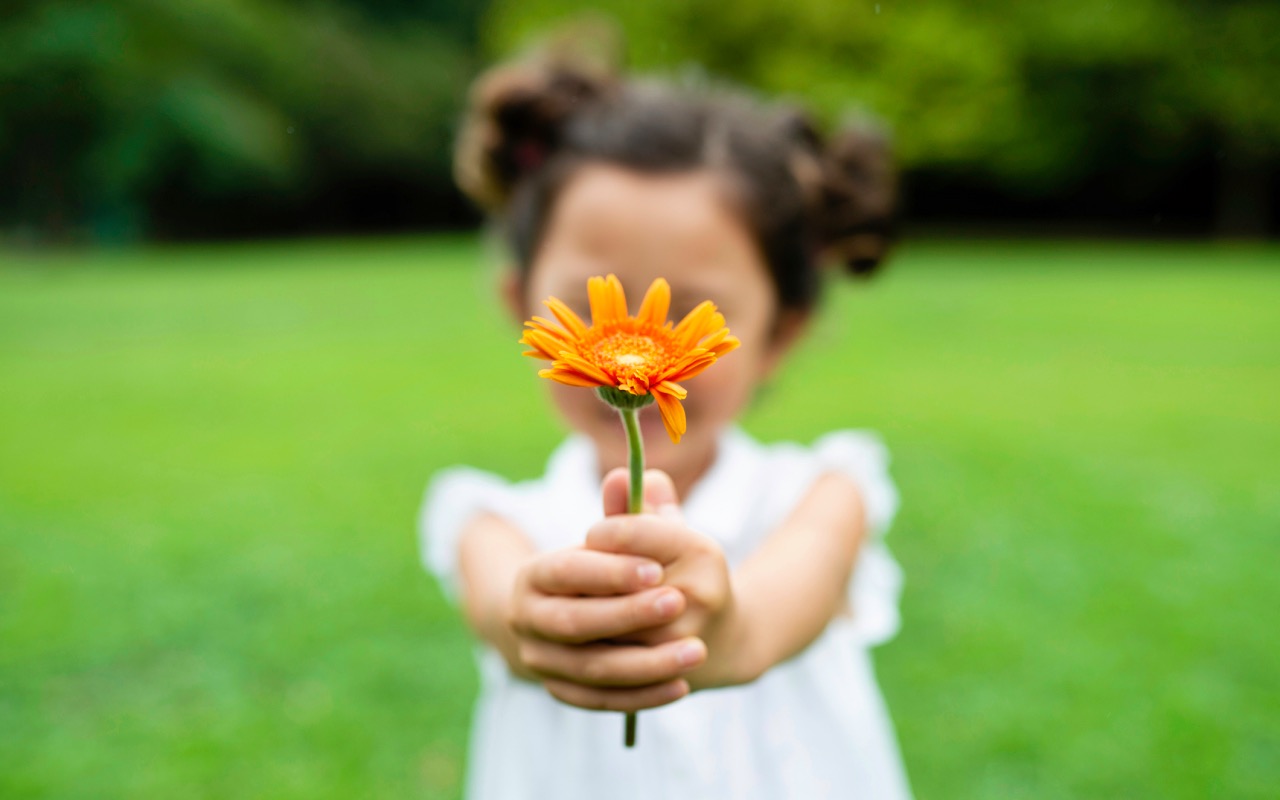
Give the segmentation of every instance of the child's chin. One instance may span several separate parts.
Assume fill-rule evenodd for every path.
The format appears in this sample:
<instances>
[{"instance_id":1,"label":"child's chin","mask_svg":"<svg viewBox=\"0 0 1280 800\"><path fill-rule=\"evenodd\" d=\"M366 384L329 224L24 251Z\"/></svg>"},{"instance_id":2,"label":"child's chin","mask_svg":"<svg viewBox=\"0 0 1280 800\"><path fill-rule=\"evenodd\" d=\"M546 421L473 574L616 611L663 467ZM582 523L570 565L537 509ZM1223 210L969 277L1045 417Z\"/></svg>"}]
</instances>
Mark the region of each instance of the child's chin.
<instances>
[{"instance_id":1,"label":"child's chin","mask_svg":"<svg viewBox=\"0 0 1280 800\"><path fill-rule=\"evenodd\" d=\"M679 444L673 442L655 405L651 413L648 407L640 415L641 432L645 448L647 466L669 471L671 462L692 455L688 446L689 432L686 432L685 436Z\"/></svg>"},{"instance_id":2,"label":"child's chin","mask_svg":"<svg viewBox=\"0 0 1280 800\"><path fill-rule=\"evenodd\" d=\"M638 416L644 448L646 467L670 471L680 458L692 455L687 445L672 443L655 403L642 409ZM608 410L606 419L601 420L600 428L591 432L602 452L606 454L606 460L617 461L618 465L625 465L627 450L624 430L618 419L617 411ZM616 460L610 457L616 455Z\"/></svg>"},{"instance_id":3,"label":"child's chin","mask_svg":"<svg viewBox=\"0 0 1280 800\"><path fill-rule=\"evenodd\" d=\"M641 433L647 452L651 450L655 451L676 447L671 440L664 424L656 403L644 408L639 415Z\"/></svg>"}]
</instances>

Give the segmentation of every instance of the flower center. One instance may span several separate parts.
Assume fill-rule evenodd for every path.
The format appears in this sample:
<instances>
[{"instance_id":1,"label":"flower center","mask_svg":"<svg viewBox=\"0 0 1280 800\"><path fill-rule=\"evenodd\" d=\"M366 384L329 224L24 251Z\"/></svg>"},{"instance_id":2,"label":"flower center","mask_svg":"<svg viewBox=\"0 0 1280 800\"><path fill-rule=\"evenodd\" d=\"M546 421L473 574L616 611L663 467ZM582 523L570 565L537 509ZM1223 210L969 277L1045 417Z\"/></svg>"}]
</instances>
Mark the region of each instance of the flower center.
<instances>
[{"instance_id":1,"label":"flower center","mask_svg":"<svg viewBox=\"0 0 1280 800\"><path fill-rule=\"evenodd\" d=\"M595 342L590 351L595 363L615 378L618 386L634 394L645 394L649 390L652 379L659 375L670 360L670 345L663 337L651 335L653 331L641 332L622 330L614 330L606 333Z\"/></svg>"}]
</instances>

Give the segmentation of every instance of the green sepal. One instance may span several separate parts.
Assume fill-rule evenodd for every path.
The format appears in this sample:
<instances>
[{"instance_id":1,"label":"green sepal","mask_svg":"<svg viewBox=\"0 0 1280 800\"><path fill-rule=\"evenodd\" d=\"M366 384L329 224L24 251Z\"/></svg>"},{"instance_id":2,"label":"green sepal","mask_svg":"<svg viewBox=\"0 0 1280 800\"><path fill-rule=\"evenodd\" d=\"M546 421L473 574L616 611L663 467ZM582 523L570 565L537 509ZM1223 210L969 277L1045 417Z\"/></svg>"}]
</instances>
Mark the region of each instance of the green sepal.
<instances>
[{"instance_id":1,"label":"green sepal","mask_svg":"<svg viewBox=\"0 0 1280 800\"><path fill-rule=\"evenodd\" d=\"M597 396L604 402L615 409L624 410L635 410L643 408L654 402L653 394L637 395L615 387L601 386L596 389Z\"/></svg>"}]
</instances>

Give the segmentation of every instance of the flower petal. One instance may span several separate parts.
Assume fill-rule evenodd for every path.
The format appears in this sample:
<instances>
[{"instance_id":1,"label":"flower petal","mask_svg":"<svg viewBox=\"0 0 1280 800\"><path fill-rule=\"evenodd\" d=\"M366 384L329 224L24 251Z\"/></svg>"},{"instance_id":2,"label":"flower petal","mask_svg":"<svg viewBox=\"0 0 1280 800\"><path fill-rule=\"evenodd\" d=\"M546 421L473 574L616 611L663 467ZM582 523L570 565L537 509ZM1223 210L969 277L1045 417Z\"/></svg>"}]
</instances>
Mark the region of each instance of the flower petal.
<instances>
[{"instance_id":1,"label":"flower petal","mask_svg":"<svg viewBox=\"0 0 1280 800\"><path fill-rule=\"evenodd\" d=\"M541 353L541 357L554 361L558 358L558 354L563 351L568 343L562 339L551 335L545 331L532 329L527 329L519 342L529 346Z\"/></svg>"},{"instance_id":2,"label":"flower petal","mask_svg":"<svg viewBox=\"0 0 1280 800\"><path fill-rule=\"evenodd\" d=\"M737 348L741 345L741 341L736 336L727 336L723 341L709 348L718 358Z\"/></svg>"},{"instance_id":3,"label":"flower petal","mask_svg":"<svg viewBox=\"0 0 1280 800\"><path fill-rule=\"evenodd\" d=\"M710 301L703 301L684 318L675 328L674 335L677 342L685 349L694 347L704 338L725 325L724 317L716 309L715 305Z\"/></svg>"},{"instance_id":4,"label":"flower petal","mask_svg":"<svg viewBox=\"0 0 1280 800\"><path fill-rule=\"evenodd\" d=\"M600 327L608 323L626 319L628 315L626 307L625 294L618 278L613 273L604 278L596 276L589 279L588 284L589 301L592 313L593 326Z\"/></svg>"},{"instance_id":5,"label":"flower petal","mask_svg":"<svg viewBox=\"0 0 1280 800\"><path fill-rule=\"evenodd\" d=\"M572 340L568 333L559 326L544 318L540 317L534 317L524 323L526 327L567 343Z\"/></svg>"},{"instance_id":6,"label":"flower petal","mask_svg":"<svg viewBox=\"0 0 1280 800\"><path fill-rule=\"evenodd\" d=\"M694 340L693 344L699 346L702 340L714 335L717 332L722 329L727 330L725 316L717 310L706 321L700 336Z\"/></svg>"},{"instance_id":7,"label":"flower petal","mask_svg":"<svg viewBox=\"0 0 1280 800\"><path fill-rule=\"evenodd\" d=\"M554 368L539 371L538 376L545 378L567 385L588 388L593 388L599 386L600 384L574 371Z\"/></svg>"},{"instance_id":8,"label":"flower petal","mask_svg":"<svg viewBox=\"0 0 1280 800\"><path fill-rule=\"evenodd\" d=\"M641 377L629 377L618 381L617 387L634 395L641 396L649 394L649 388L647 382Z\"/></svg>"},{"instance_id":9,"label":"flower petal","mask_svg":"<svg viewBox=\"0 0 1280 800\"><path fill-rule=\"evenodd\" d=\"M556 366L564 365L583 375L599 381L601 385L616 385L615 379L596 365L576 354L569 351L562 351L558 354L559 362Z\"/></svg>"},{"instance_id":10,"label":"flower petal","mask_svg":"<svg viewBox=\"0 0 1280 800\"><path fill-rule=\"evenodd\" d=\"M671 291L668 282L662 278L657 278L653 282L646 293L636 317L641 324L650 324L656 327L661 327L666 321L671 299Z\"/></svg>"},{"instance_id":11,"label":"flower petal","mask_svg":"<svg viewBox=\"0 0 1280 800\"><path fill-rule=\"evenodd\" d=\"M556 318L567 330L573 337L580 338L586 333L587 327L583 321L567 304L555 297L550 297L544 303Z\"/></svg>"},{"instance_id":12,"label":"flower petal","mask_svg":"<svg viewBox=\"0 0 1280 800\"><path fill-rule=\"evenodd\" d=\"M698 346L714 353L719 357L739 347L742 342L732 335L727 327L722 327L703 339Z\"/></svg>"},{"instance_id":13,"label":"flower petal","mask_svg":"<svg viewBox=\"0 0 1280 800\"><path fill-rule=\"evenodd\" d=\"M534 316L524 324L531 328L552 336L568 344L572 338L569 334L553 321L540 316Z\"/></svg>"},{"instance_id":14,"label":"flower petal","mask_svg":"<svg viewBox=\"0 0 1280 800\"><path fill-rule=\"evenodd\" d=\"M686 354L660 376L660 381L671 382L688 379L700 373L717 360L715 354L698 347Z\"/></svg>"},{"instance_id":15,"label":"flower petal","mask_svg":"<svg viewBox=\"0 0 1280 800\"><path fill-rule=\"evenodd\" d=\"M687 331L696 321L699 318L714 311L714 304L710 301L703 301L686 315L675 327L675 333L678 337L684 335Z\"/></svg>"},{"instance_id":16,"label":"flower petal","mask_svg":"<svg viewBox=\"0 0 1280 800\"><path fill-rule=\"evenodd\" d=\"M594 276L588 279L588 294L593 326L600 327L611 318L612 304L608 295L607 285L604 278L598 276Z\"/></svg>"},{"instance_id":17,"label":"flower petal","mask_svg":"<svg viewBox=\"0 0 1280 800\"><path fill-rule=\"evenodd\" d=\"M717 345L724 341L729 335L729 328L721 328L710 334L701 341L698 346L708 350L712 350Z\"/></svg>"},{"instance_id":18,"label":"flower petal","mask_svg":"<svg viewBox=\"0 0 1280 800\"><path fill-rule=\"evenodd\" d=\"M664 381L655 388L655 393L664 393L672 396L679 400L684 400L687 396L687 391L683 387L676 383L671 381Z\"/></svg>"},{"instance_id":19,"label":"flower petal","mask_svg":"<svg viewBox=\"0 0 1280 800\"><path fill-rule=\"evenodd\" d=\"M606 281L610 288L613 299L615 319L622 320L628 318L628 309L624 289L620 281L615 275L611 273L607 276Z\"/></svg>"},{"instance_id":20,"label":"flower petal","mask_svg":"<svg viewBox=\"0 0 1280 800\"><path fill-rule=\"evenodd\" d=\"M687 418L680 400L664 392L659 392L654 395L665 427L672 441L678 444L686 430Z\"/></svg>"}]
</instances>

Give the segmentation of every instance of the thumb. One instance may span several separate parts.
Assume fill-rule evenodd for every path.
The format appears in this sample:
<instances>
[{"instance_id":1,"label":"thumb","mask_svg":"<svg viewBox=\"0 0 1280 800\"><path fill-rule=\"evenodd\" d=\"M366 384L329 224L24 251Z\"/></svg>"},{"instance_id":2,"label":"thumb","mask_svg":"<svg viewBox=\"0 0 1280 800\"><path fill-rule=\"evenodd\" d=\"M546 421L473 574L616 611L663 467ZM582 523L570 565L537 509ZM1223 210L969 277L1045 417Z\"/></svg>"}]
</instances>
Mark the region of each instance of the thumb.
<instances>
[{"instance_id":1,"label":"thumb","mask_svg":"<svg viewBox=\"0 0 1280 800\"><path fill-rule=\"evenodd\" d=\"M669 475L661 470L652 469L645 471L643 478L643 505L646 512L679 519L681 516L679 508L679 499L673 482Z\"/></svg>"},{"instance_id":2,"label":"thumb","mask_svg":"<svg viewBox=\"0 0 1280 800\"><path fill-rule=\"evenodd\" d=\"M643 476L643 511L681 519L678 503L678 498L672 479L662 470L646 470ZM629 484L629 471L624 468L615 468L606 475L602 484L603 510L605 517L627 513L628 508Z\"/></svg>"}]
</instances>

